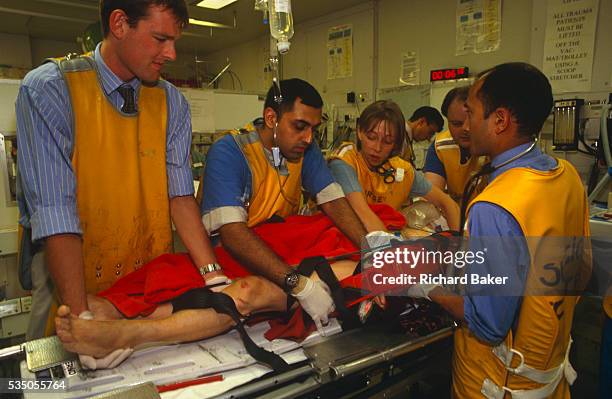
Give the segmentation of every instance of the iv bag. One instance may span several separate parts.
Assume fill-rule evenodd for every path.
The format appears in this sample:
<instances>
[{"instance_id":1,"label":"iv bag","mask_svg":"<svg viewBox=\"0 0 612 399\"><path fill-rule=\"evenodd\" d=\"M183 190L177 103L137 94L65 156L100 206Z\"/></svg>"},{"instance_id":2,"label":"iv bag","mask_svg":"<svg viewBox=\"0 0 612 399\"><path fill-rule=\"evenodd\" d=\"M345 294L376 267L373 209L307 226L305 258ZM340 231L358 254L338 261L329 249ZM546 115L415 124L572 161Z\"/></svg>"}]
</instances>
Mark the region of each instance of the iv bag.
<instances>
[{"instance_id":1,"label":"iv bag","mask_svg":"<svg viewBox=\"0 0 612 399\"><path fill-rule=\"evenodd\" d=\"M280 53L283 54L289 50L290 45L289 41L292 37L294 33L292 13L291 12L291 5L290 0L268 0L269 12L269 23L271 35L273 38L277 40L277 47Z\"/></svg>"}]
</instances>

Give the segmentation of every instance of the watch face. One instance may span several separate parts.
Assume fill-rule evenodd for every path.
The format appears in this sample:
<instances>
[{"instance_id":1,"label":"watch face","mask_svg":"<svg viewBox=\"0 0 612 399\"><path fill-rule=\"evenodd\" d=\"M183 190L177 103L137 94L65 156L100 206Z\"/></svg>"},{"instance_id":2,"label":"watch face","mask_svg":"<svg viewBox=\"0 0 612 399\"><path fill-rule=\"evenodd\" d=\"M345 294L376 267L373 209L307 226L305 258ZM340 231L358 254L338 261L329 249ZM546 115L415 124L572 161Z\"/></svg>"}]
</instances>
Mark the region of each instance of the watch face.
<instances>
[{"instance_id":1,"label":"watch face","mask_svg":"<svg viewBox=\"0 0 612 399\"><path fill-rule=\"evenodd\" d=\"M285 276L285 284L287 289L291 289L296 287L298 285L299 279L299 275L295 272L291 272Z\"/></svg>"}]
</instances>

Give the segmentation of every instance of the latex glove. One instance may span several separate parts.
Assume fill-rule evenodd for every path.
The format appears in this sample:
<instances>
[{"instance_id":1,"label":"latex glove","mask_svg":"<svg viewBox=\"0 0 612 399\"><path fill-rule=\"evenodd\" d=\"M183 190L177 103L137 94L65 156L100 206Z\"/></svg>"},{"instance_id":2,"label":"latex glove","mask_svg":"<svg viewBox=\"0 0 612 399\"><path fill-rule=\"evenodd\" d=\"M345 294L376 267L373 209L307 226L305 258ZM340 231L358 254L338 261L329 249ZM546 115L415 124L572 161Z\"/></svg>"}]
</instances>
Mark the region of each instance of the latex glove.
<instances>
[{"instance_id":1,"label":"latex glove","mask_svg":"<svg viewBox=\"0 0 612 399\"><path fill-rule=\"evenodd\" d=\"M439 287L439 285L433 284L415 284L408 288L406 295L413 298L423 298L427 299L431 301L429 294L434 288Z\"/></svg>"},{"instance_id":2,"label":"latex glove","mask_svg":"<svg viewBox=\"0 0 612 399\"><path fill-rule=\"evenodd\" d=\"M325 332L323 326L328 324L328 315L335 310L335 306L331 297L329 287L324 283L320 281L315 281L306 277L307 281L304 288L298 293L292 294L299 302L303 309L310 315L314 322L317 329L322 336L325 336Z\"/></svg>"},{"instance_id":3,"label":"latex glove","mask_svg":"<svg viewBox=\"0 0 612 399\"><path fill-rule=\"evenodd\" d=\"M101 369L113 368L117 366L133 353L133 348L125 348L123 349L118 349L114 351L102 358L97 358L87 355L78 355L81 364L83 368L92 370ZM94 314L88 310L81 313L78 317L85 320L94 320Z\"/></svg>"},{"instance_id":4,"label":"latex glove","mask_svg":"<svg viewBox=\"0 0 612 399\"><path fill-rule=\"evenodd\" d=\"M369 248L373 248L375 250L382 246L390 246L391 240L396 239L397 241L398 237L390 233L383 231L374 231L369 233L365 237L366 241L368 244Z\"/></svg>"},{"instance_id":5,"label":"latex glove","mask_svg":"<svg viewBox=\"0 0 612 399\"><path fill-rule=\"evenodd\" d=\"M365 239L369 248L374 250L366 252L363 256L362 269L365 270L372 267L372 257L374 252L379 251L383 251L387 248L384 247L390 247L391 240L399 238L394 235L384 231L375 231L368 233L365 237Z\"/></svg>"}]
</instances>

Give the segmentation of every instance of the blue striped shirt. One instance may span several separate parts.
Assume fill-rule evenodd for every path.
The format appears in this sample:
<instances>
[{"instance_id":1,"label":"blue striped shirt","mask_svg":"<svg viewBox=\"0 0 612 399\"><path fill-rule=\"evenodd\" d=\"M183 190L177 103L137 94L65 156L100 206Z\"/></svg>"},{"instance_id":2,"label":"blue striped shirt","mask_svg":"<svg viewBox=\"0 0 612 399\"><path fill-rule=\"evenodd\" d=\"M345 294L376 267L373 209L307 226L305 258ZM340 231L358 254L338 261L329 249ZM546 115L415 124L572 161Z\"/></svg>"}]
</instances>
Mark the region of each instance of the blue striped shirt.
<instances>
[{"instance_id":1,"label":"blue striped shirt","mask_svg":"<svg viewBox=\"0 0 612 399\"><path fill-rule=\"evenodd\" d=\"M18 199L21 212L20 224L32 228L32 239L35 240L61 233L82 233L80 225L76 201L76 182L71 162L74 137L72 108L67 86L57 66L49 61L27 74L22 83L16 103L17 135L19 146L18 165L23 195ZM191 121L189 105L183 95L170 83L161 80L166 92L168 116L166 147L166 167L168 178L168 190L170 198L194 194L189 158L191 139ZM116 89L125 83L111 71L101 58L99 43L94 54L104 92L119 111L125 101ZM136 77L128 82L135 90L137 105L140 81Z\"/></svg>"}]
</instances>

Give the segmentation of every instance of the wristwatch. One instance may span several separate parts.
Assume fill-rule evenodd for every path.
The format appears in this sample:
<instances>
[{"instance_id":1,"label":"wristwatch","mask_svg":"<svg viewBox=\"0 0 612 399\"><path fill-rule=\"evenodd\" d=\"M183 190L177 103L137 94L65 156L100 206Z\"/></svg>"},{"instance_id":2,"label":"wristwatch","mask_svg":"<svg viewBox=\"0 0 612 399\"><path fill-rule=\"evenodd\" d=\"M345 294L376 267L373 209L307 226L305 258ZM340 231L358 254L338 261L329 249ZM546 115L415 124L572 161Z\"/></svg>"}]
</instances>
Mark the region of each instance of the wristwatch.
<instances>
[{"instance_id":1,"label":"wristwatch","mask_svg":"<svg viewBox=\"0 0 612 399\"><path fill-rule=\"evenodd\" d=\"M291 270L285 275L284 282L284 286L283 288L286 293L291 293L298 285L300 277L300 274L295 271L296 270Z\"/></svg>"},{"instance_id":2,"label":"wristwatch","mask_svg":"<svg viewBox=\"0 0 612 399\"><path fill-rule=\"evenodd\" d=\"M221 266L217 263L210 263L199 267L199 271L202 277L209 273L222 270Z\"/></svg>"}]
</instances>

